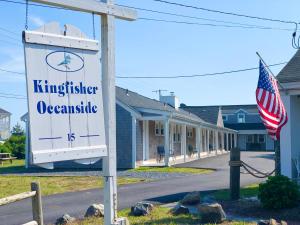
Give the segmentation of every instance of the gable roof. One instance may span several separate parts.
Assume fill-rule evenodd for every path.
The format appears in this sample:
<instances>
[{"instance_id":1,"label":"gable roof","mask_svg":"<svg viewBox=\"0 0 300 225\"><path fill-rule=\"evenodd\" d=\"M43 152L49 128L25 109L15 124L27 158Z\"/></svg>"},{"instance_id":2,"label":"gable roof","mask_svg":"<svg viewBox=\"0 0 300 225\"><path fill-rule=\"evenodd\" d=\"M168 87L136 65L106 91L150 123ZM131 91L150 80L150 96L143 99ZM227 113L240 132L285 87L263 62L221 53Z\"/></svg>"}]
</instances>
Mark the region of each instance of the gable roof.
<instances>
[{"instance_id":1,"label":"gable roof","mask_svg":"<svg viewBox=\"0 0 300 225\"><path fill-rule=\"evenodd\" d=\"M0 114L12 115L11 114L11 113L1 108L0 109Z\"/></svg>"},{"instance_id":2,"label":"gable roof","mask_svg":"<svg viewBox=\"0 0 300 225\"><path fill-rule=\"evenodd\" d=\"M219 116L220 108L219 106L189 106L181 105L181 108L192 113L196 115L205 121L205 122L210 123L216 125L218 124L218 120Z\"/></svg>"},{"instance_id":3,"label":"gable roof","mask_svg":"<svg viewBox=\"0 0 300 225\"><path fill-rule=\"evenodd\" d=\"M176 117L180 117L192 120L196 122L200 122L205 123L205 120L204 120L196 115L182 109L176 109L173 107L165 103L163 103L157 100L146 97L135 92L130 91L130 90L119 87L116 87L116 99L128 106L139 112L142 109L146 109L163 111L164 112L173 113Z\"/></svg>"},{"instance_id":4,"label":"gable roof","mask_svg":"<svg viewBox=\"0 0 300 225\"><path fill-rule=\"evenodd\" d=\"M258 113L258 109L256 104L250 104L248 105L227 105L221 106L222 112L224 114L232 114L238 112L240 110L246 111L248 113Z\"/></svg>"},{"instance_id":5,"label":"gable roof","mask_svg":"<svg viewBox=\"0 0 300 225\"><path fill-rule=\"evenodd\" d=\"M277 76L277 78L280 83L299 82L300 80L300 50L297 50L297 52L295 54L287 64L279 73Z\"/></svg>"}]
</instances>

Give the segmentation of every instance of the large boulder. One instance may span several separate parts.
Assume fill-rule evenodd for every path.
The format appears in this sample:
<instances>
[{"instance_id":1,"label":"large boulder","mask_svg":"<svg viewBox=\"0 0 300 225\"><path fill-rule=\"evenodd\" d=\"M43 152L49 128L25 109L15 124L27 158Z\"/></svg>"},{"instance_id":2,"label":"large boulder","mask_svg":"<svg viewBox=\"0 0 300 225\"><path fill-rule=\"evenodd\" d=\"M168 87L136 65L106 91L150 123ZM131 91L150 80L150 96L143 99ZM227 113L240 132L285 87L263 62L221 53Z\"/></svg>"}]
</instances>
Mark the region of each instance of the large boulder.
<instances>
[{"instance_id":1,"label":"large boulder","mask_svg":"<svg viewBox=\"0 0 300 225\"><path fill-rule=\"evenodd\" d=\"M198 211L201 217L201 222L204 223L220 223L226 219L226 215L221 205L217 203L213 203L215 204L201 204L197 206Z\"/></svg>"},{"instance_id":2,"label":"large boulder","mask_svg":"<svg viewBox=\"0 0 300 225\"><path fill-rule=\"evenodd\" d=\"M195 205L200 204L200 192L192 192L188 194L179 202L183 205Z\"/></svg>"},{"instance_id":3,"label":"large boulder","mask_svg":"<svg viewBox=\"0 0 300 225\"><path fill-rule=\"evenodd\" d=\"M274 219L271 218L270 220L261 220L257 222L257 225L287 225L287 222L286 221L282 221L278 222Z\"/></svg>"},{"instance_id":4,"label":"large boulder","mask_svg":"<svg viewBox=\"0 0 300 225\"><path fill-rule=\"evenodd\" d=\"M172 213L175 215L185 214L189 214L189 209L186 207L182 205L179 204L177 205L172 209Z\"/></svg>"},{"instance_id":5,"label":"large boulder","mask_svg":"<svg viewBox=\"0 0 300 225\"><path fill-rule=\"evenodd\" d=\"M85 217L104 217L104 205L100 204L94 204L90 206L87 210L85 214Z\"/></svg>"},{"instance_id":6,"label":"large boulder","mask_svg":"<svg viewBox=\"0 0 300 225\"><path fill-rule=\"evenodd\" d=\"M141 202L140 202L138 203L137 203L133 206L131 208L131 214L135 216L145 216L150 214L154 207L153 204Z\"/></svg>"},{"instance_id":7,"label":"large boulder","mask_svg":"<svg viewBox=\"0 0 300 225\"><path fill-rule=\"evenodd\" d=\"M76 220L75 218L70 216L71 215L65 214L64 215L60 217L56 220L55 225L66 225L70 224Z\"/></svg>"}]
</instances>

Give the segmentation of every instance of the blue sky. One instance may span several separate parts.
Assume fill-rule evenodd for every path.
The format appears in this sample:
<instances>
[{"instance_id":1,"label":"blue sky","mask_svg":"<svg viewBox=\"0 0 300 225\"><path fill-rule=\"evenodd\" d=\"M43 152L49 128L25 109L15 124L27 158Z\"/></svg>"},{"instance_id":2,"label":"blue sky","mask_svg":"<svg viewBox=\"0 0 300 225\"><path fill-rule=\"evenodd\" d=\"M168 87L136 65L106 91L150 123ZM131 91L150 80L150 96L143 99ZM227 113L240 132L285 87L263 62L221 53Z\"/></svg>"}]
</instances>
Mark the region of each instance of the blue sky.
<instances>
[{"instance_id":1,"label":"blue sky","mask_svg":"<svg viewBox=\"0 0 300 225\"><path fill-rule=\"evenodd\" d=\"M258 59L255 52L259 51L268 64L283 62L289 60L295 52L291 45L291 39L292 31L270 30L213 27L177 24L138 20L134 22L118 21L116 25L116 73L120 76L166 76L199 74L217 72L258 66ZM251 71L220 76L180 79L151 80L147 79L117 79L118 85L152 98L158 98L152 90L163 89L175 92L182 104L193 105L244 104L255 103L255 92L258 76L258 71ZM300 21L299 14L300 2L295 0L286 1L282 0L229 0L225 1L209 0L170 0L177 2L203 7L257 16L287 20ZM21 33L24 28L25 18L25 6L10 3L0 2L0 27L7 29L17 34L8 33L0 30L0 68L21 72L24 72L23 50L21 39ZM61 10L29 6L29 29L35 29L45 23L58 20L62 25L67 23L75 25L84 31L88 36L92 37L92 16L88 14ZM294 29L293 25L247 19L166 5L149 0L117 0L116 3L138 7L183 14L199 17L290 29ZM0 72L0 93L10 93L16 95L26 95L25 75L20 75ZM0 107L12 112L12 124L16 123L27 110L27 102L23 99L9 99L0 97ZM139 17L208 23L204 21L180 18L151 13L139 12ZM99 17L96 17L96 34L99 39ZM276 75L282 66L271 68Z\"/></svg>"}]
</instances>

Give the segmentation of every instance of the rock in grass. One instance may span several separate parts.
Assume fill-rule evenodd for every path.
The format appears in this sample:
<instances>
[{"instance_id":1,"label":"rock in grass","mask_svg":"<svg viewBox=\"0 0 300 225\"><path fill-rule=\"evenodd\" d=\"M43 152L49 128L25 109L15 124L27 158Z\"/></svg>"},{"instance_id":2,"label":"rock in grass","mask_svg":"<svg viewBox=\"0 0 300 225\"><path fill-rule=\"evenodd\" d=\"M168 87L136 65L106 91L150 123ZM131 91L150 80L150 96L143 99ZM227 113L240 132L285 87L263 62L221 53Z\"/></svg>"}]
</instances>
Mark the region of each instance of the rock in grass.
<instances>
[{"instance_id":1,"label":"rock in grass","mask_svg":"<svg viewBox=\"0 0 300 225\"><path fill-rule=\"evenodd\" d=\"M259 225L287 225L287 222L285 221L280 221L280 223L276 221L277 220L271 218L270 220L261 220L256 224Z\"/></svg>"},{"instance_id":2,"label":"rock in grass","mask_svg":"<svg viewBox=\"0 0 300 225\"><path fill-rule=\"evenodd\" d=\"M179 204L180 205L176 205L172 210L172 213L175 215L185 214L189 214L189 210L188 208L184 206Z\"/></svg>"},{"instance_id":3,"label":"rock in grass","mask_svg":"<svg viewBox=\"0 0 300 225\"><path fill-rule=\"evenodd\" d=\"M137 203L133 206L131 208L131 214L135 216L145 216L150 214L154 207L153 204L140 202L138 203Z\"/></svg>"},{"instance_id":4,"label":"rock in grass","mask_svg":"<svg viewBox=\"0 0 300 225\"><path fill-rule=\"evenodd\" d=\"M226 219L226 215L221 205L217 203L213 204L202 204L197 206L198 211L201 217L201 222L204 223L220 223Z\"/></svg>"},{"instance_id":5,"label":"rock in grass","mask_svg":"<svg viewBox=\"0 0 300 225\"><path fill-rule=\"evenodd\" d=\"M75 218L70 216L71 215L65 214L63 216L58 218L55 223L55 225L67 225L75 221Z\"/></svg>"},{"instance_id":6,"label":"rock in grass","mask_svg":"<svg viewBox=\"0 0 300 225\"><path fill-rule=\"evenodd\" d=\"M271 218L269 221L269 225L278 225L277 221L276 220Z\"/></svg>"},{"instance_id":7,"label":"rock in grass","mask_svg":"<svg viewBox=\"0 0 300 225\"><path fill-rule=\"evenodd\" d=\"M257 225L269 225L269 220L261 220L257 222Z\"/></svg>"},{"instance_id":8,"label":"rock in grass","mask_svg":"<svg viewBox=\"0 0 300 225\"><path fill-rule=\"evenodd\" d=\"M287 225L289 224L285 221L281 221L280 224L283 225Z\"/></svg>"},{"instance_id":9,"label":"rock in grass","mask_svg":"<svg viewBox=\"0 0 300 225\"><path fill-rule=\"evenodd\" d=\"M85 217L104 217L104 205L100 204L94 204L90 206L87 210L85 214Z\"/></svg>"},{"instance_id":10,"label":"rock in grass","mask_svg":"<svg viewBox=\"0 0 300 225\"><path fill-rule=\"evenodd\" d=\"M183 205L195 205L200 204L200 192L192 192L188 194L179 202Z\"/></svg>"}]
</instances>

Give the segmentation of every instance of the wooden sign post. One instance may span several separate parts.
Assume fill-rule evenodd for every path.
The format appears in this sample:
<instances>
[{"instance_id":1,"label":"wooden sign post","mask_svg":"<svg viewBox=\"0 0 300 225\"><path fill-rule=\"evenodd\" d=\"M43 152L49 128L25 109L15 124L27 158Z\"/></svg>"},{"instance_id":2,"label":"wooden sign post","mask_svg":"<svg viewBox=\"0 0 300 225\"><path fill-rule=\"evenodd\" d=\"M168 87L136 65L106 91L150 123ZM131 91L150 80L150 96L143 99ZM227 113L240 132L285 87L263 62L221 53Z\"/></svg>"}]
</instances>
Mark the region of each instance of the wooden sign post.
<instances>
[{"instance_id":1,"label":"wooden sign post","mask_svg":"<svg viewBox=\"0 0 300 225\"><path fill-rule=\"evenodd\" d=\"M94 0L32 0L30 1L53 6L62 7L76 11L91 13L101 16L101 40L102 62L102 88L104 112L105 126L106 141L108 153L103 159L104 182L105 180L104 191L105 219L105 225L118 224L117 217L117 196L116 173L116 128L115 77L115 26L114 22L115 18L131 21L135 20L137 17L136 11L114 5L114 0L102 0L102 2Z\"/></svg>"}]
</instances>

